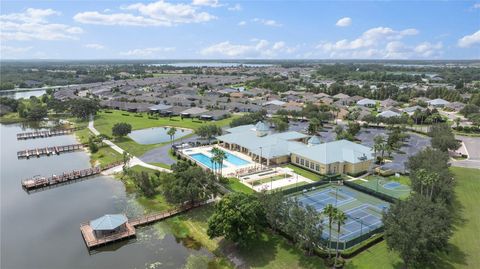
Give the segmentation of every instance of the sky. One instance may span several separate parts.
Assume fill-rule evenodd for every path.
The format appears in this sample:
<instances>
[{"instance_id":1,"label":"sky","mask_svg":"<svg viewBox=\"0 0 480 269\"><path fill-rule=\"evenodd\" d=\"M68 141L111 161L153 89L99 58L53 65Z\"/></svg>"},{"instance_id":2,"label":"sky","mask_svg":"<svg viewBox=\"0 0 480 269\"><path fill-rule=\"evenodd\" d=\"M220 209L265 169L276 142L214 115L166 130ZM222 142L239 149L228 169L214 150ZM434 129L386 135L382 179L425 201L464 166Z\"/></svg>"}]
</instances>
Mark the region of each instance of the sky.
<instances>
[{"instance_id":1,"label":"sky","mask_svg":"<svg viewBox=\"0 0 480 269\"><path fill-rule=\"evenodd\" d=\"M480 1L277 1L273 0L253 1L199 0L181 1L164 0L154 1L135 0L131 1L100 0L54 1L30 0L1 0L0 5L0 59L7 59L480 59Z\"/></svg>"}]
</instances>

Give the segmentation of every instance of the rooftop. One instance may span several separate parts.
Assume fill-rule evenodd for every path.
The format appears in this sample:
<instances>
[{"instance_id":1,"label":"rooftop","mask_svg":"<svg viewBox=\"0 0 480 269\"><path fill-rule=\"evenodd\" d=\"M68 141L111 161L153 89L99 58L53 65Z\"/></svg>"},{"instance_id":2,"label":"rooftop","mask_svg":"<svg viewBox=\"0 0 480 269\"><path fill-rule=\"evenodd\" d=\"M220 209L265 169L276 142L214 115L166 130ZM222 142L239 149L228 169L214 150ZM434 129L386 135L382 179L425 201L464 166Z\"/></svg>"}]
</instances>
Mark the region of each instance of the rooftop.
<instances>
[{"instance_id":1,"label":"rooftop","mask_svg":"<svg viewBox=\"0 0 480 269\"><path fill-rule=\"evenodd\" d=\"M90 221L90 225L94 231L95 230L99 231L102 230L113 230L122 225L126 223L128 220L126 216L122 214L114 214L112 215L108 214L94 220Z\"/></svg>"}]
</instances>

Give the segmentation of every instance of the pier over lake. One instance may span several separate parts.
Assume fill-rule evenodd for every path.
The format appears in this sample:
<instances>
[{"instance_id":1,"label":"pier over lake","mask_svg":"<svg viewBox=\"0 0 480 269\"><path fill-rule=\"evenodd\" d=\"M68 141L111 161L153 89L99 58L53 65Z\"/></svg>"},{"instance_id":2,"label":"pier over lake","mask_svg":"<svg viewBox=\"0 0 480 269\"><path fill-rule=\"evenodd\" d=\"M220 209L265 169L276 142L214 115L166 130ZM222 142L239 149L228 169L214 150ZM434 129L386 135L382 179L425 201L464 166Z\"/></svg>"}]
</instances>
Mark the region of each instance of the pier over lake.
<instances>
[{"instance_id":1,"label":"pier over lake","mask_svg":"<svg viewBox=\"0 0 480 269\"><path fill-rule=\"evenodd\" d=\"M81 222L91 220L110 212L126 214L130 218L134 219L148 213L135 199L135 194L126 192L122 181L110 177L99 175L90 179L32 194L25 192L21 186L21 180L37 175L51 175L55 172L90 168L89 155L83 151L78 151L67 154L50 156L43 158L33 158L27 161L17 159L16 152L32 148L42 148L52 145L66 145L78 143L72 135L68 135L25 140L17 140L16 133L36 131L18 124L4 125L0 123L1 145L0 189L1 223L1 268L17 269L30 268L52 269L81 268L183 268L190 255L213 256L206 250L201 248L197 250L186 247L171 234L169 225L165 221L137 228L137 237L99 248L92 252L88 251L79 228Z\"/></svg>"}]
</instances>

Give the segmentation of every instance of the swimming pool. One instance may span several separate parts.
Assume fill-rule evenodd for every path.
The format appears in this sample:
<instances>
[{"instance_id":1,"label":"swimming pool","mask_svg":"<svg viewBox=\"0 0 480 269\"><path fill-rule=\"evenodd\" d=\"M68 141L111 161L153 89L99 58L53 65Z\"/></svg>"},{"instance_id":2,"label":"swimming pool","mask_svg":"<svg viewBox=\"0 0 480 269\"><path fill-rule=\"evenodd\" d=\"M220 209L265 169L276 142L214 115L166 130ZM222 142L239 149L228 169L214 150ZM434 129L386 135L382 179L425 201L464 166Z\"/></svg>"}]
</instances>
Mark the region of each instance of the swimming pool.
<instances>
[{"instance_id":1,"label":"swimming pool","mask_svg":"<svg viewBox=\"0 0 480 269\"><path fill-rule=\"evenodd\" d=\"M212 170L214 169L213 164L214 163L210 160L212 159L206 155L202 153L197 153L189 155L191 157L195 160L204 165ZM224 168L229 167L224 163L222 167Z\"/></svg>"},{"instance_id":2,"label":"swimming pool","mask_svg":"<svg viewBox=\"0 0 480 269\"><path fill-rule=\"evenodd\" d=\"M226 159L228 162L237 166L240 166L250 164L250 162L236 156L230 153L226 152L225 153L227 158Z\"/></svg>"}]
</instances>

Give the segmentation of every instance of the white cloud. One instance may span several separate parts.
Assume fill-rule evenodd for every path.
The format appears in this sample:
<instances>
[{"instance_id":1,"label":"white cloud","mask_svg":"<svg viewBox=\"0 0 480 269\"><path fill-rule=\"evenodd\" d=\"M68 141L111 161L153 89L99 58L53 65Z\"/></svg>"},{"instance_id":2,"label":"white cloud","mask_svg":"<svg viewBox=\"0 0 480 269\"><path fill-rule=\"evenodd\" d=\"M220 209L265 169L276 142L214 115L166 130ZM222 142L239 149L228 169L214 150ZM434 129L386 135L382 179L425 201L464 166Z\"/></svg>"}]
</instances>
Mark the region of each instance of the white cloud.
<instances>
[{"instance_id":1,"label":"white cloud","mask_svg":"<svg viewBox=\"0 0 480 269\"><path fill-rule=\"evenodd\" d=\"M247 22L245 21L241 21L237 24L240 26L243 26L247 24Z\"/></svg>"},{"instance_id":2,"label":"white cloud","mask_svg":"<svg viewBox=\"0 0 480 269\"><path fill-rule=\"evenodd\" d=\"M202 6L217 7L221 6L218 1L219 0L193 0L191 5Z\"/></svg>"},{"instance_id":3,"label":"white cloud","mask_svg":"<svg viewBox=\"0 0 480 269\"><path fill-rule=\"evenodd\" d=\"M362 59L366 58L387 59L399 59L422 58L432 58L439 57L442 53L443 44L440 42L437 43L423 42L413 46L400 41L409 36L417 35L419 32L415 29L396 30L386 27L377 27L367 30L358 37L352 40L345 39L334 42L323 42L316 47L319 54L326 55L331 58L355 58Z\"/></svg>"},{"instance_id":4,"label":"white cloud","mask_svg":"<svg viewBox=\"0 0 480 269\"><path fill-rule=\"evenodd\" d=\"M470 35L467 35L458 40L458 46L463 48L467 48L471 46L476 44L480 44L480 30Z\"/></svg>"},{"instance_id":5,"label":"white cloud","mask_svg":"<svg viewBox=\"0 0 480 269\"><path fill-rule=\"evenodd\" d=\"M228 10L231 11L240 11L242 10L242 6L241 5L237 3L238 4L236 4L233 6L228 7Z\"/></svg>"},{"instance_id":6,"label":"white cloud","mask_svg":"<svg viewBox=\"0 0 480 269\"><path fill-rule=\"evenodd\" d=\"M100 50L105 48L105 46L101 44L93 43L89 43L91 44L85 44L84 47L94 49Z\"/></svg>"},{"instance_id":7,"label":"white cloud","mask_svg":"<svg viewBox=\"0 0 480 269\"><path fill-rule=\"evenodd\" d=\"M480 9L480 3L475 3L473 7L475 9Z\"/></svg>"},{"instance_id":8,"label":"white cloud","mask_svg":"<svg viewBox=\"0 0 480 269\"><path fill-rule=\"evenodd\" d=\"M0 35L1 40L54 40L77 39L77 35L83 33L82 29L78 27L75 27L63 24L51 23L48 22L48 17L61 14L59 12L51 9L40 9L28 8L25 12L0 15L0 24L3 26Z\"/></svg>"},{"instance_id":9,"label":"white cloud","mask_svg":"<svg viewBox=\"0 0 480 269\"><path fill-rule=\"evenodd\" d=\"M372 28L366 31L359 37L351 41L346 39L340 40L336 42L325 42L316 47L324 50L328 52L345 51L352 50L365 49L369 49L374 47L382 42L386 42L390 40L399 40L406 36L419 34L416 29L406 29L401 31L397 31L387 27L375 27L377 28Z\"/></svg>"},{"instance_id":10,"label":"white cloud","mask_svg":"<svg viewBox=\"0 0 480 269\"><path fill-rule=\"evenodd\" d=\"M21 57L25 54L24 53L29 51L34 47L28 46L30 47L22 47L6 46L2 45L1 47L0 45L0 55L2 59L12 59L16 58Z\"/></svg>"},{"instance_id":11,"label":"white cloud","mask_svg":"<svg viewBox=\"0 0 480 269\"><path fill-rule=\"evenodd\" d=\"M349 17L345 17L340 19L339 19L336 24L336 26L342 27L346 27L351 25L352 19Z\"/></svg>"},{"instance_id":12,"label":"white cloud","mask_svg":"<svg viewBox=\"0 0 480 269\"><path fill-rule=\"evenodd\" d=\"M268 19L255 18L251 21L258 23L268 26L276 27L280 27L283 25L278 22L274 20Z\"/></svg>"},{"instance_id":13,"label":"white cloud","mask_svg":"<svg viewBox=\"0 0 480 269\"><path fill-rule=\"evenodd\" d=\"M149 58L147 57L157 56L157 55L162 53L175 51L175 47L154 47L150 48L134 49L124 52L120 53L120 55L132 57L144 57Z\"/></svg>"},{"instance_id":14,"label":"white cloud","mask_svg":"<svg viewBox=\"0 0 480 269\"><path fill-rule=\"evenodd\" d=\"M273 43L266 40L260 39L262 40L253 39L251 44L235 44L228 41L221 42L202 49L200 53L205 56L220 58L224 57L233 58L270 58L283 57L287 54L290 54L296 51L296 48L292 47L288 47L285 42L281 41Z\"/></svg>"},{"instance_id":15,"label":"white cloud","mask_svg":"<svg viewBox=\"0 0 480 269\"><path fill-rule=\"evenodd\" d=\"M74 16L74 20L86 24L109 25L142 26L172 26L180 24L207 22L216 19L216 17L206 12L199 11L195 6L184 4L173 4L162 0L146 4L142 3L137 3L122 7L122 9L136 12L139 14L125 13L115 13L107 14L94 11L81 12Z\"/></svg>"},{"instance_id":16,"label":"white cloud","mask_svg":"<svg viewBox=\"0 0 480 269\"><path fill-rule=\"evenodd\" d=\"M416 53L420 56L427 58L433 56L440 52L438 51L443 48L443 44L440 42L433 44L429 42L423 42L414 47L414 52Z\"/></svg>"}]
</instances>

